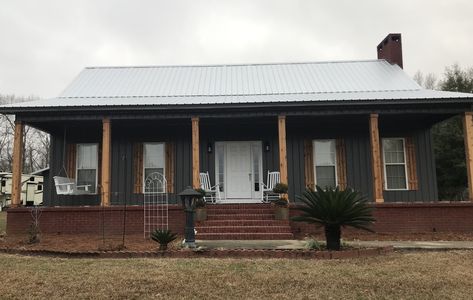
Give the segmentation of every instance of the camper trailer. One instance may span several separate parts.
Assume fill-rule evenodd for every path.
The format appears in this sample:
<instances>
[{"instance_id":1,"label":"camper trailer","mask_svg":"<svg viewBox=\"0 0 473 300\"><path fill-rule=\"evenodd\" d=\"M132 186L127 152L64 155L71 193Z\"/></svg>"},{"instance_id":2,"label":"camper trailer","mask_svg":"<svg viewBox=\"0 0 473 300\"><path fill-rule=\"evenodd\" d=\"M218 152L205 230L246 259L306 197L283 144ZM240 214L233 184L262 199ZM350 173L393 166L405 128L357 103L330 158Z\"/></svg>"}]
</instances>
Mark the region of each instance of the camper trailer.
<instances>
[{"instance_id":1,"label":"camper trailer","mask_svg":"<svg viewBox=\"0 0 473 300\"><path fill-rule=\"evenodd\" d=\"M21 203L25 206L42 205L43 199L43 176L32 174L23 174L21 184L22 184L21 193ZM6 172L0 172L0 212L6 207L10 206L12 187L12 173Z\"/></svg>"}]
</instances>

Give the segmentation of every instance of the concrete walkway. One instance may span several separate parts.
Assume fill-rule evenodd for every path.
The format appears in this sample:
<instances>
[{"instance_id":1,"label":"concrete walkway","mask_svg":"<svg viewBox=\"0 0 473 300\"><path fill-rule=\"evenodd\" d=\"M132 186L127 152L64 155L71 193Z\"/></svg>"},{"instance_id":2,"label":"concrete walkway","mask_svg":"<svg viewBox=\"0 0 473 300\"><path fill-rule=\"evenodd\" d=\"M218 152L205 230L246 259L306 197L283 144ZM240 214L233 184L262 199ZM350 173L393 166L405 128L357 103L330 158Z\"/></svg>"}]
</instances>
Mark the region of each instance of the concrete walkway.
<instances>
[{"instance_id":1,"label":"concrete walkway","mask_svg":"<svg viewBox=\"0 0 473 300\"><path fill-rule=\"evenodd\" d=\"M221 248L226 249L305 249L306 242L303 240L197 240L197 246L201 246L206 248L215 249ZM436 250L473 249L473 241L350 241L346 244L356 247L375 247L392 246L396 249L400 249L411 250L415 249Z\"/></svg>"}]
</instances>

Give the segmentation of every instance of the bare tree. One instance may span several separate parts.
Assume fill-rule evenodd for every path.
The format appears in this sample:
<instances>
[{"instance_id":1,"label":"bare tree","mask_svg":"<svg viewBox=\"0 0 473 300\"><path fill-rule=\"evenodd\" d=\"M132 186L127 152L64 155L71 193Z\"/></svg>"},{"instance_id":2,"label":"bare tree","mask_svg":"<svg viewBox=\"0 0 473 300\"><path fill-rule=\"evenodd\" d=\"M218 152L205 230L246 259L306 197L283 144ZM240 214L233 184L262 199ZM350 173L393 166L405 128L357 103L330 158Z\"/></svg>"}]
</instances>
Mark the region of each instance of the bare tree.
<instances>
[{"instance_id":1,"label":"bare tree","mask_svg":"<svg viewBox=\"0 0 473 300\"><path fill-rule=\"evenodd\" d=\"M23 137L23 173L30 173L48 166L49 164L49 153L50 139L49 134L29 126L25 126ZM14 131L15 127L13 115L0 115L0 171L10 172L12 168L13 149ZM26 101L37 100L38 98L33 96L27 97L17 97L14 95L0 95L0 104L7 104Z\"/></svg>"}]
</instances>

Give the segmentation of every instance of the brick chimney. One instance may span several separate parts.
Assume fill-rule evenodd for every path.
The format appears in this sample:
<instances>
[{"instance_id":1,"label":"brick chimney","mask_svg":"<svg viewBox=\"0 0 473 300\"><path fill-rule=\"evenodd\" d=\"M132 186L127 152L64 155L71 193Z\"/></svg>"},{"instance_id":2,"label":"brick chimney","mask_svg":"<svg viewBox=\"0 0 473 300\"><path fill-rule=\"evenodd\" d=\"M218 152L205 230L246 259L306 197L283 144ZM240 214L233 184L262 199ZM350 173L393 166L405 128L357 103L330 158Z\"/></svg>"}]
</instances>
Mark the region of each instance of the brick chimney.
<instances>
[{"instance_id":1,"label":"brick chimney","mask_svg":"<svg viewBox=\"0 0 473 300\"><path fill-rule=\"evenodd\" d=\"M384 39L377 47L377 51L378 59L384 59L392 64L396 64L403 68L402 46L401 37L401 33L389 33Z\"/></svg>"}]
</instances>

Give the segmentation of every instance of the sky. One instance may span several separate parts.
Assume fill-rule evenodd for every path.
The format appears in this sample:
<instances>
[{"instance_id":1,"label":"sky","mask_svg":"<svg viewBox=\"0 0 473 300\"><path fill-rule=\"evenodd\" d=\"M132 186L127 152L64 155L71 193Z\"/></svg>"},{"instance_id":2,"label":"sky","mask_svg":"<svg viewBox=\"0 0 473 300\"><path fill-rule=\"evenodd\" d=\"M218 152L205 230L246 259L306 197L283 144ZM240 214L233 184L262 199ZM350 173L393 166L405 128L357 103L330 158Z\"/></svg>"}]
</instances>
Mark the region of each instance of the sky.
<instances>
[{"instance_id":1,"label":"sky","mask_svg":"<svg viewBox=\"0 0 473 300\"><path fill-rule=\"evenodd\" d=\"M357 0L322 1L318 0L248 0L231 1L227 0L167 0L128 0L55 0L0 0L0 94L14 94L18 96L35 96L46 98L57 96L85 66L170 65L253 63L376 59L376 46L390 32L402 33L404 69L411 76L420 71L441 76L447 66L457 63L463 67L473 67L473 1L469 0Z\"/></svg>"}]
</instances>

